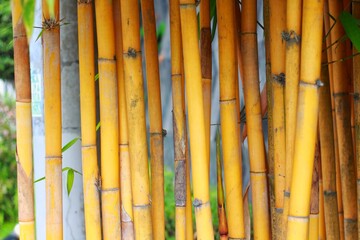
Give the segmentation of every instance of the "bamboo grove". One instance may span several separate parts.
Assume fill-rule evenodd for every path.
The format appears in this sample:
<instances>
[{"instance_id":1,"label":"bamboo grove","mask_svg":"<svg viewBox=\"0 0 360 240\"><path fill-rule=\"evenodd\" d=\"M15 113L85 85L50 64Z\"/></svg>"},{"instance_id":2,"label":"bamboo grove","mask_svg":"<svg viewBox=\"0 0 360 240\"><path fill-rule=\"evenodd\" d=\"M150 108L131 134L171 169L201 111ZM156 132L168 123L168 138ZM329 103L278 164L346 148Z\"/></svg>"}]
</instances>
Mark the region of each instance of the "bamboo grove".
<instances>
[{"instance_id":1,"label":"bamboo grove","mask_svg":"<svg viewBox=\"0 0 360 240\"><path fill-rule=\"evenodd\" d=\"M164 184L164 154L161 92L172 91L174 167L175 238L180 239L305 239L359 239L360 189L360 58L351 34L345 26L345 20L360 18L360 1L338 0L265 0L259 2L252 0L200 0L169 0L171 68L171 77L161 80L171 82L171 89L161 89L155 13L153 0L77 0L81 121L82 169L86 239L165 239ZM46 239L63 239L62 194L62 148L60 30L64 25L59 17L59 0L42 0L42 37L43 57L46 188ZM21 239L35 239L34 193L29 46L29 33L24 26L22 1L12 0L13 14L17 133L17 159L19 219ZM216 159L218 215L212 215L210 201L210 159ZM248 150L250 173L249 185L244 189L242 162L247 161L241 148L245 142ZM212 117L218 113L219 124L216 140L216 156L210 154L215 141L211 141ZM212 83L219 81L219 113L212 111ZM265 65L261 67L258 50L265 47ZM213 51L218 51L219 66L212 66ZM100 145L97 141L97 113L100 117ZM219 67L219 79L211 77L213 67ZM218 45L212 52L212 39L218 36ZM264 89L259 88L261 76L266 76ZM149 114L149 131L146 127L146 109ZM259 44L258 38L264 36L264 44ZM263 8L259 17L258 6L260 2ZM219 219L217 227L213 224L215 217ZM267 129L261 124L267 119ZM143 28L143 40L139 29ZM147 88L144 92L144 78Z\"/></svg>"}]
</instances>

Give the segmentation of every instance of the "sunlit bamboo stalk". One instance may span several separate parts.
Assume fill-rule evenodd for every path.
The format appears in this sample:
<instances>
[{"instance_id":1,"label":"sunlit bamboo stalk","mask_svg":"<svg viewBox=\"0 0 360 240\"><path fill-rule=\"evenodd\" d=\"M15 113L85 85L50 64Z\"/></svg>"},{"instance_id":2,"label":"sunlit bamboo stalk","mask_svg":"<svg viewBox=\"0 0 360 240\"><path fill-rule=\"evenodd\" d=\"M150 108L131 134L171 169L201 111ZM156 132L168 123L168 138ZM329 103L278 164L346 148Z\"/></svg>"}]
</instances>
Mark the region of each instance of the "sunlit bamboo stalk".
<instances>
[{"instance_id":1,"label":"sunlit bamboo stalk","mask_svg":"<svg viewBox=\"0 0 360 240\"><path fill-rule=\"evenodd\" d=\"M77 9L78 11L78 30L79 52L79 65L81 120L82 168L83 180L84 202L85 227L87 239L101 239L101 223L99 190L97 184L99 176L96 140L96 107L95 84L94 39L93 2L84 0L86 1L78 1Z\"/></svg>"},{"instance_id":2,"label":"sunlit bamboo stalk","mask_svg":"<svg viewBox=\"0 0 360 240\"><path fill-rule=\"evenodd\" d=\"M201 71L200 56L198 44L196 13L196 4L194 0L180 0L180 7L181 29L183 47L184 65L186 84L186 90L188 106L190 141L190 148L192 160L192 164L194 195L194 199L193 204L195 209L196 225L198 239L211 239L214 237L213 232L212 220L209 197L209 172L207 166L206 139L205 126L204 107L201 80Z\"/></svg>"},{"instance_id":3,"label":"sunlit bamboo stalk","mask_svg":"<svg viewBox=\"0 0 360 240\"><path fill-rule=\"evenodd\" d=\"M118 106L117 78L115 54L115 37L113 13L113 6L111 1L95 1L96 23L98 50L99 82L100 112L101 130L100 129L101 139L101 199L102 213L103 239L121 239L120 203L120 178L119 155Z\"/></svg>"},{"instance_id":4,"label":"sunlit bamboo stalk","mask_svg":"<svg viewBox=\"0 0 360 240\"><path fill-rule=\"evenodd\" d=\"M344 215L344 221L345 239L358 239L357 222L357 207L356 184L356 172L354 163L354 157L351 127L351 104L349 92L349 87L351 79L346 66L345 62L335 62L332 67L333 69L333 94L335 106L336 128L338 140L340 167L341 181ZM329 6L330 14L337 20L342 10L342 2L338 0L329 0ZM345 44L341 43L335 47L332 47L332 60L340 59L346 56ZM340 23L336 23L330 32L331 40L338 39L344 35L344 31Z\"/></svg>"},{"instance_id":5,"label":"sunlit bamboo stalk","mask_svg":"<svg viewBox=\"0 0 360 240\"><path fill-rule=\"evenodd\" d=\"M309 211L312 177L318 120L319 88L322 84L320 80L321 60L321 50L323 27L323 1L304 0L303 4L302 27L301 60L301 64L298 101L296 125L296 133L293 164L293 171L291 183L291 192L287 231L287 239L308 239Z\"/></svg>"},{"instance_id":6,"label":"sunlit bamboo stalk","mask_svg":"<svg viewBox=\"0 0 360 240\"><path fill-rule=\"evenodd\" d=\"M154 239L165 239L165 227L164 204L164 167L162 121L161 93L160 86L158 52L156 32L156 24L154 6L154 0L141 0L142 23L144 31L144 39L145 57L146 73L149 117L150 123L150 148L151 170L151 187L153 235Z\"/></svg>"},{"instance_id":7,"label":"sunlit bamboo stalk","mask_svg":"<svg viewBox=\"0 0 360 240\"><path fill-rule=\"evenodd\" d=\"M46 201L46 238L50 240L63 238L62 199L62 128L61 103L61 87L60 64L60 30L59 9L59 0L54 0L54 8L50 10L46 0L42 0L43 22L42 44L43 48L43 68L44 90L44 107L45 139L45 157L46 161L45 165Z\"/></svg>"},{"instance_id":8,"label":"sunlit bamboo stalk","mask_svg":"<svg viewBox=\"0 0 360 240\"><path fill-rule=\"evenodd\" d=\"M220 90L220 109L221 129L224 166L225 188L228 224L228 231L229 238L245 238L245 232L243 218L242 183L242 173L240 143L238 121L238 114L239 110L236 103L236 88L238 88L236 82L237 72L235 44L235 22L232 1L228 0L227 2L217 2L218 34L219 50L219 68Z\"/></svg>"},{"instance_id":9,"label":"sunlit bamboo stalk","mask_svg":"<svg viewBox=\"0 0 360 240\"><path fill-rule=\"evenodd\" d=\"M244 77L243 84L245 99L245 105L247 125L250 165L250 177L253 201L254 237L260 239L270 239L270 220L268 204L268 192L266 170L266 159L263 134L262 129L262 122L260 100L259 78L257 54L257 35L256 30L257 24L256 1L250 1L242 0L241 29L242 33L241 40L241 48L243 57L244 71Z\"/></svg>"},{"instance_id":10,"label":"sunlit bamboo stalk","mask_svg":"<svg viewBox=\"0 0 360 240\"><path fill-rule=\"evenodd\" d=\"M14 60L14 69L16 93L16 150L17 172L18 200L18 215L20 230L20 239L29 240L35 239L35 226L34 203L33 169L32 146L32 125L31 102L30 62L29 61L29 49L26 31L24 26L22 13L23 9L20 0L14 0L12 3L12 16L13 38Z\"/></svg>"},{"instance_id":11,"label":"sunlit bamboo stalk","mask_svg":"<svg viewBox=\"0 0 360 240\"><path fill-rule=\"evenodd\" d=\"M120 177L120 193L121 201L120 205L121 223L121 235L122 239L127 240L135 239L134 230L134 222L132 206L131 174L130 164L127 120L124 73L123 58L122 56L123 52L123 48L121 19L120 0L113 0L113 9L115 32L115 45L117 73L118 93L119 130L119 143Z\"/></svg>"},{"instance_id":12,"label":"sunlit bamboo stalk","mask_svg":"<svg viewBox=\"0 0 360 240\"><path fill-rule=\"evenodd\" d=\"M127 34L123 34L123 49L124 71L126 99L129 146L129 150L131 162L131 180L133 199L133 209L134 219L135 239L153 239L152 227L150 190L148 164L148 156L146 136L145 107L144 102L143 79L140 40L139 2L135 1L121 1L121 7L122 31Z\"/></svg>"},{"instance_id":13,"label":"sunlit bamboo stalk","mask_svg":"<svg viewBox=\"0 0 360 240\"><path fill-rule=\"evenodd\" d=\"M298 92L298 88L300 71L300 54L301 24L302 0L288 0L286 3L286 31L283 35L286 41L286 48L285 73L286 77L285 94L285 123L286 129L285 133L286 137L286 149L285 178L284 204L283 223L283 237L286 237L287 215L288 217L291 180L292 172L295 136L296 116Z\"/></svg>"}]
</instances>

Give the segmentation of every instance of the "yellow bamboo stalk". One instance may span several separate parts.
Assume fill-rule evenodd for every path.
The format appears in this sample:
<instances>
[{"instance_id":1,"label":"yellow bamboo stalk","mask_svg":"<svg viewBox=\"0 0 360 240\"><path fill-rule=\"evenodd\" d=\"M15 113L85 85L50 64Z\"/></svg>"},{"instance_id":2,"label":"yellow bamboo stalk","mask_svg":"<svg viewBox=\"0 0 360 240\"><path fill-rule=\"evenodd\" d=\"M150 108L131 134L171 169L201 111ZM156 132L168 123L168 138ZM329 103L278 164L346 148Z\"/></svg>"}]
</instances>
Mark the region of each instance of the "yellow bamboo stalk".
<instances>
[{"instance_id":1,"label":"yellow bamboo stalk","mask_svg":"<svg viewBox=\"0 0 360 240\"><path fill-rule=\"evenodd\" d=\"M242 20L241 18L242 27L241 48L243 56L244 72L243 89L244 88L248 138L250 163L250 173L253 201L254 235L255 239L271 239L270 226L270 219L268 205L268 192L266 170L266 159L263 134L262 129L262 122L260 98L259 79L257 55L257 42L256 25L257 27L256 1L250 1L244 0L242 3Z\"/></svg>"},{"instance_id":2,"label":"yellow bamboo stalk","mask_svg":"<svg viewBox=\"0 0 360 240\"><path fill-rule=\"evenodd\" d=\"M312 177L311 197L310 204L309 228L309 240L318 240L319 238L319 171L320 173L319 164L320 156L319 145L317 141L315 152L314 161L314 167Z\"/></svg>"},{"instance_id":3,"label":"yellow bamboo stalk","mask_svg":"<svg viewBox=\"0 0 360 240\"><path fill-rule=\"evenodd\" d=\"M180 0L180 7L181 29L183 47L184 65L186 84L186 91L188 102L189 128L190 132L190 148L192 159L192 165L194 189L194 199L193 203L195 210L197 233L198 239L210 239L214 238L209 196L209 172L207 167L206 139L205 126L204 108L201 81L201 70L199 49L198 44L196 14L196 4L194 0Z\"/></svg>"},{"instance_id":4,"label":"yellow bamboo stalk","mask_svg":"<svg viewBox=\"0 0 360 240\"><path fill-rule=\"evenodd\" d=\"M175 217L176 215L175 222L176 222L175 229L176 239L181 240L186 239L187 225L186 210L186 206L192 204L187 201L187 185L186 174L187 170L186 153L186 127L184 109L183 73L182 68L182 52L180 16L179 1L177 0L169 0L170 21L171 55L172 92L173 106L173 124L174 146L175 185Z\"/></svg>"},{"instance_id":5,"label":"yellow bamboo stalk","mask_svg":"<svg viewBox=\"0 0 360 240\"><path fill-rule=\"evenodd\" d=\"M358 193L357 197L358 219L360 219L360 137L359 139L360 133L360 55L353 57L353 67L354 89L354 112L355 120L354 118L355 132L355 153L357 169L356 168L357 174L357 193ZM355 18L360 19L360 0L356 0L352 2L352 13ZM353 54L359 53L358 52L355 47L353 47ZM358 236L360 236L360 228L358 224Z\"/></svg>"},{"instance_id":6,"label":"yellow bamboo stalk","mask_svg":"<svg viewBox=\"0 0 360 240\"><path fill-rule=\"evenodd\" d=\"M236 103L236 88L238 87L236 83L237 73L236 58L235 32L234 6L232 0L224 2L217 2L218 35L219 47L219 68L220 90L220 112L223 156L224 162L224 166L225 188L228 224L228 234L229 238L245 238L245 231L243 218L242 183L242 174L240 142L238 120L238 114L239 110Z\"/></svg>"},{"instance_id":7,"label":"yellow bamboo stalk","mask_svg":"<svg viewBox=\"0 0 360 240\"><path fill-rule=\"evenodd\" d=\"M321 70L321 78L324 84L324 86L320 89L319 112L319 135L322 160L321 166L323 182L323 190L320 194L324 199L324 206L326 233L326 237L328 240L333 239L340 239L340 229L338 213L337 193L336 182L336 161L334 135L332 111L331 100L330 83L328 65L323 63L327 63L326 52L323 52L322 59L323 66Z\"/></svg>"},{"instance_id":8,"label":"yellow bamboo stalk","mask_svg":"<svg viewBox=\"0 0 360 240\"><path fill-rule=\"evenodd\" d=\"M16 135L17 147L16 156L17 166L18 200L18 214L20 230L20 239L30 240L35 239L35 233L34 198L33 175L32 141L32 125L31 102L30 64L29 59L29 49L26 32L23 21L21 1L17 0L12 1L12 15L13 37L14 59L14 66L16 93Z\"/></svg>"},{"instance_id":9,"label":"yellow bamboo stalk","mask_svg":"<svg viewBox=\"0 0 360 240\"><path fill-rule=\"evenodd\" d=\"M281 219L283 213L285 182L285 119L284 96L285 74L285 42L282 38L282 33L286 28L286 2L281 0L269 0L270 14L270 50L271 66L272 82L273 114L272 118L274 143L274 161L275 201L276 215L280 215L279 225L277 225L278 229L274 231L281 232L285 228Z\"/></svg>"},{"instance_id":10,"label":"yellow bamboo stalk","mask_svg":"<svg viewBox=\"0 0 360 240\"><path fill-rule=\"evenodd\" d=\"M46 238L51 240L54 239L62 239L63 234L62 213L62 140L61 93L60 60L60 33L59 10L59 0L54 1L54 15L51 17L47 1L42 0L43 22L43 32L42 36L43 54L43 67L44 89L44 102L45 142L45 156L46 162L45 166L46 186Z\"/></svg>"},{"instance_id":11,"label":"yellow bamboo stalk","mask_svg":"<svg viewBox=\"0 0 360 240\"><path fill-rule=\"evenodd\" d=\"M336 175L336 189L338 208L339 227L340 231L340 240L344 240L344 223L343 204L342 200L341 181L340 171L339 152L337 137L336 125L335 110L335 106L333 94L333 66L332 64L328 66L330 87L331 93L331 104L333 124L334 145L335 151ZM326 42L326 46L331 46L331 35L329 34L331 26L330 27L329 8L328 1L324 1L324 25L325 33L327 33ZM327 48L327 60L332 59L332 53L331 48Z\"/></svg>"},{"instance_id":12,"label":"yellow bamboo stalk","mask_svg":"<svg viewBox=\"0 0 360 240\"><path fill-rule=\"evenodd\" d=\"M354 155L352 139L351 124L351 104L349 92L349 87L351 79L347 71L347 67L343 61L333 63L333 94L335 106L336 128L338 140L340 167L341 181L344 215L344 221L345 239L358 239L357 221L356 171L354 163ZM342 2L337 0L329 0L329 6L330 14L337 20L342 10ZM332 47L332 61L346 57L346 48L345 44L339 43L336 47ZM332 40L338 39L344 35L344 31L341 24L335 24L330 33Z\"/></svg>"},{"instance_id":13,"label":"yellow bamboo stalk","mask_svg":"<svg viewBox=\"0 0 360 240\"><path fill-rule=\"evenodd\" d=\"M165 239L164 199L164 170L163 147L162 120L161 95L159 70L158 53L156 30L156 23L154 9L154 0L141 0L141 4L142 22L144 30L144 39L146 72L148 101L148 108L150 124L150 147L151 169L151 185L152 207L152 213L153 233L154 239Z\"/></svg>"},{"instance_id":14,"label":"yellow bamboo stalk","mask_svg":"<svg viewBox=\"0 0 360 240\"><path fill-rule=\"evenodd\" d=\"M219 231L220 239L228 239L228 228L226 214L224 199L223 180L222 174L223 170L223 165L221 161L220 138L220 133L218 129L216 137L216 152L217 174L217 202L219 225L218 227Z\"/></svg>"},{"instance_id":15,"label":"yellow bamboo stalk","mask_svg":"<svg viewBox=\"0 0 360 240\"><path fill-rule=\"evenodd\" d=\"M96 136L96 103L95 88L94 41L94 37L93 6L91 1L85 0L83 1L78 1L77 9L78 11L78 30L79 52L80 101L81 107L81 122L82 165L84 199L84 207L86 238L89 239L101 239L101 233L100 200L97 183L98 181L99 175L97 155Z\"/></svg>"},{"instance_id":16,"label":"yellow bamboo stalk","mask_svg":"<svg viewBox=\"0 0 360 240\"><path fill-rule=\"evenodd\" d=\"M135 239L134 230L134 225L132 205L131 175L130 164L129 149L126 106L125 87L124 75L123 56L122 28L121 23L120 0L114 0L113 5L115 29L115 38L117 75L118 91L118 101L119 123L119 145L120 167L120 185L121 195L120 193L121 201L120 205L121 223L121 235L122 239L129 240Z\"/></svg>"},{"instance_id":17,"label":"yellow bamboo stalk","mask_svg":"<svg viewBox=\"0 0 360 240\"><path fill-rule=\"evenodd\" d=\"M206 146L207 150L208 168L210 172L210 133L211 111L211 101L212 67L211 37L210 20L210 0L201 0L200 3L200 50L202 82L203 96L204 107L205 121Z\"/></svg>"},{"instance_id":18,"label":"yellow bamboo stalk","mask_svg":"<svg viewBox=\"0 0 360 240\"><path fill-rule=\"evenodd\" d=\"M286 71L285 100L285 123L286 129L285 133L286 137L286 144L285 183L284 199L283 228L282 235L285 239L286 233L287 219L289 208L290 188L291 184L292 168L294 149L296 119L297 104L300 69L300 49L301 27L301 14L302 0L287 0L286 7L286 32L283 34L286 41L286 56L285 67Z\"/></svg>"},{"instance_id":19,"label":"yellow bamboo stalk","mask_svg":"<svg viewBox=\"0 0 360 240\"><path fill-rule=\"evenodd\" d=\"M98 53L99 79L100 112L101 130L101 191L102 213L103 239L121 239L120 207L120 178L119 155L119 148L118 143L119 139L118 110L118 100L116 67L115 52L115 38L113 14L113 7L111 1L95 1L96 23L97 31Z\"/></svg>"},{"instance_id":20,"label":"yellow bamboo stalk","mask_svg":"<svg viewBox=\"0 0 360 240\"><path fill-rule=\"evenodd\" d=\"M139 4L137 1L121 1L121 7L122 31L127 34L123 34L123 49L124 71L127 113L128 132L129 144L129 150L131 162L131 180L133 199L133 209L134 219L135 239L152 239L151 201L150 194L147 147L146 134L145 111L144 99L143 82L140 41Z\"/></svg>"},{"instance_id":21,"label":"yellow bamboo stalk","mask_svg":"<svg viewBox=\"0 0 360 240\"><path fill-rule=\"evenodd\" d=\"M308 234L309 212L312 176L317 130L318 112L319 88L322 84L320 80L321 56L321 49L323 26L323 1L304 0L303 4L302 27L301 64L297 114L296 134L291 185L291 192L287 231L287 239L308 239Z\"/></svg>"}]
</instances>

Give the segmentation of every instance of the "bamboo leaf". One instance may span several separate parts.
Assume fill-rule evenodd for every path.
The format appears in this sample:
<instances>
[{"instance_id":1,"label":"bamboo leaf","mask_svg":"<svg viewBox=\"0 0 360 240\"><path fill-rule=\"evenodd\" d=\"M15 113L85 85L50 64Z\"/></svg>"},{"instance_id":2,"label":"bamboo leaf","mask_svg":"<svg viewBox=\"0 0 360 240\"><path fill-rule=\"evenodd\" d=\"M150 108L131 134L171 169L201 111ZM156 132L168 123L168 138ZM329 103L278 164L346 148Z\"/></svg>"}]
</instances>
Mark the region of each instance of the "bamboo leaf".
<instances>
[{"instance_id":1,"label":"bamboo leaf","mask_svg":"<svg viewBox=\"0 0 360 240\"><path fill-rule=\"evenodd\" d=\"M96 82L99 78L99 74L98 72L95 76L95 80Z\"/></svg>"},{"instance_id":2,"label":"bamboo leaf","mask_svg":"<svg viewBox=\"0 0 360 240\"><path fill-rule=\"evenodd\" d=\"M34 183L41 182L39 181L45 180L45 177L41 177L43 178L40 178L34 181Z\"/></svg>"},{"instance_id":3,"label":"bamboo leaf","mask_svg":"<svg viewBox=\"0 0 360 240\"><path fill-rule=\"evenodd\" d=\"M24 24L26 31L28 39L30 39L31 35L32 35L34 19L35 5L35 0L27 0L25 1L21 1L23 12L23 18Z\"/></svg>"},{"instance_id":4,"label":"bamboo leaf","mask_svg":"<svg viewBox=\"0 0 360 240\"><path fill-rule=\"evenodd\" d=\"M339 17L342 24L347 35L356 49L359 51L360 51L360 29L358 25L357 20L354 16L347 12L343 11L340 15Z\"/></svg>"},{"instance_id":5,"label":"bamboo leaf","mask_svg":"<svg viewBox=\"0 0 360 240\"><path fill-rule=\"evenodd\" d=\"M76 142L81 138L77 137L75 138L70 141L63 147L62 148L62 152L64 152L76 143Z\"/></svg>"},{"instance_id":6,"label":"bamboo leaf","mask_svg":"<svg viewBox=\"0 0 360 240\"><path fill-rule=\"evenodd\" d=\"M101 122L98 122L96 126L96 131L98 131L101 125Z\"/></svg>"},{"instance_id":7,"label":"bamboo leaf","mask_svg":"<svg viewBox=\"0 0 360 240\"><path fill-rule=\"evenodd\" d=\"M36 39L35 42L42 36L44 29L42 29Z\"/></svg>"},{"instance_id":8,"label":"bamboo leaf","mask_svg":"<svg viewBox=\"0 0 360 240\"><path fill-rule=\"evenodd\" d=\"M68 196L69 196L73 186L74 178L74 170L70 168L67 173L67 190Z\"/></svg>"}]
</instances>

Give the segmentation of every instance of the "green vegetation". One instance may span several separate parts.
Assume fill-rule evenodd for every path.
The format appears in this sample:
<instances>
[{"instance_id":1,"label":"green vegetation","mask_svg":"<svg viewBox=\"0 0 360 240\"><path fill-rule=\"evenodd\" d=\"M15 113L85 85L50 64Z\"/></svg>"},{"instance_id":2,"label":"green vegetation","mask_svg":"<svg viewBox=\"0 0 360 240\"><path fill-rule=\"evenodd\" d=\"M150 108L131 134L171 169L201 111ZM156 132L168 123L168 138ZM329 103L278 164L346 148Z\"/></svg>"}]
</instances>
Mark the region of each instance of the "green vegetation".
<instances>
[{"instance_id":1,"label":"green vegetation","mask_svg":"<svg viewBox=\"0 0 360 240\"><path fill-rule=\"evenodd\" d=\"M14 80L14 71L13 67L14 63L13 59L13 55L12 32L12 26L10 1L0 1L0 57L1 55L0 62L0 79L10 80Z\"/></svg>"}]
</instances>

